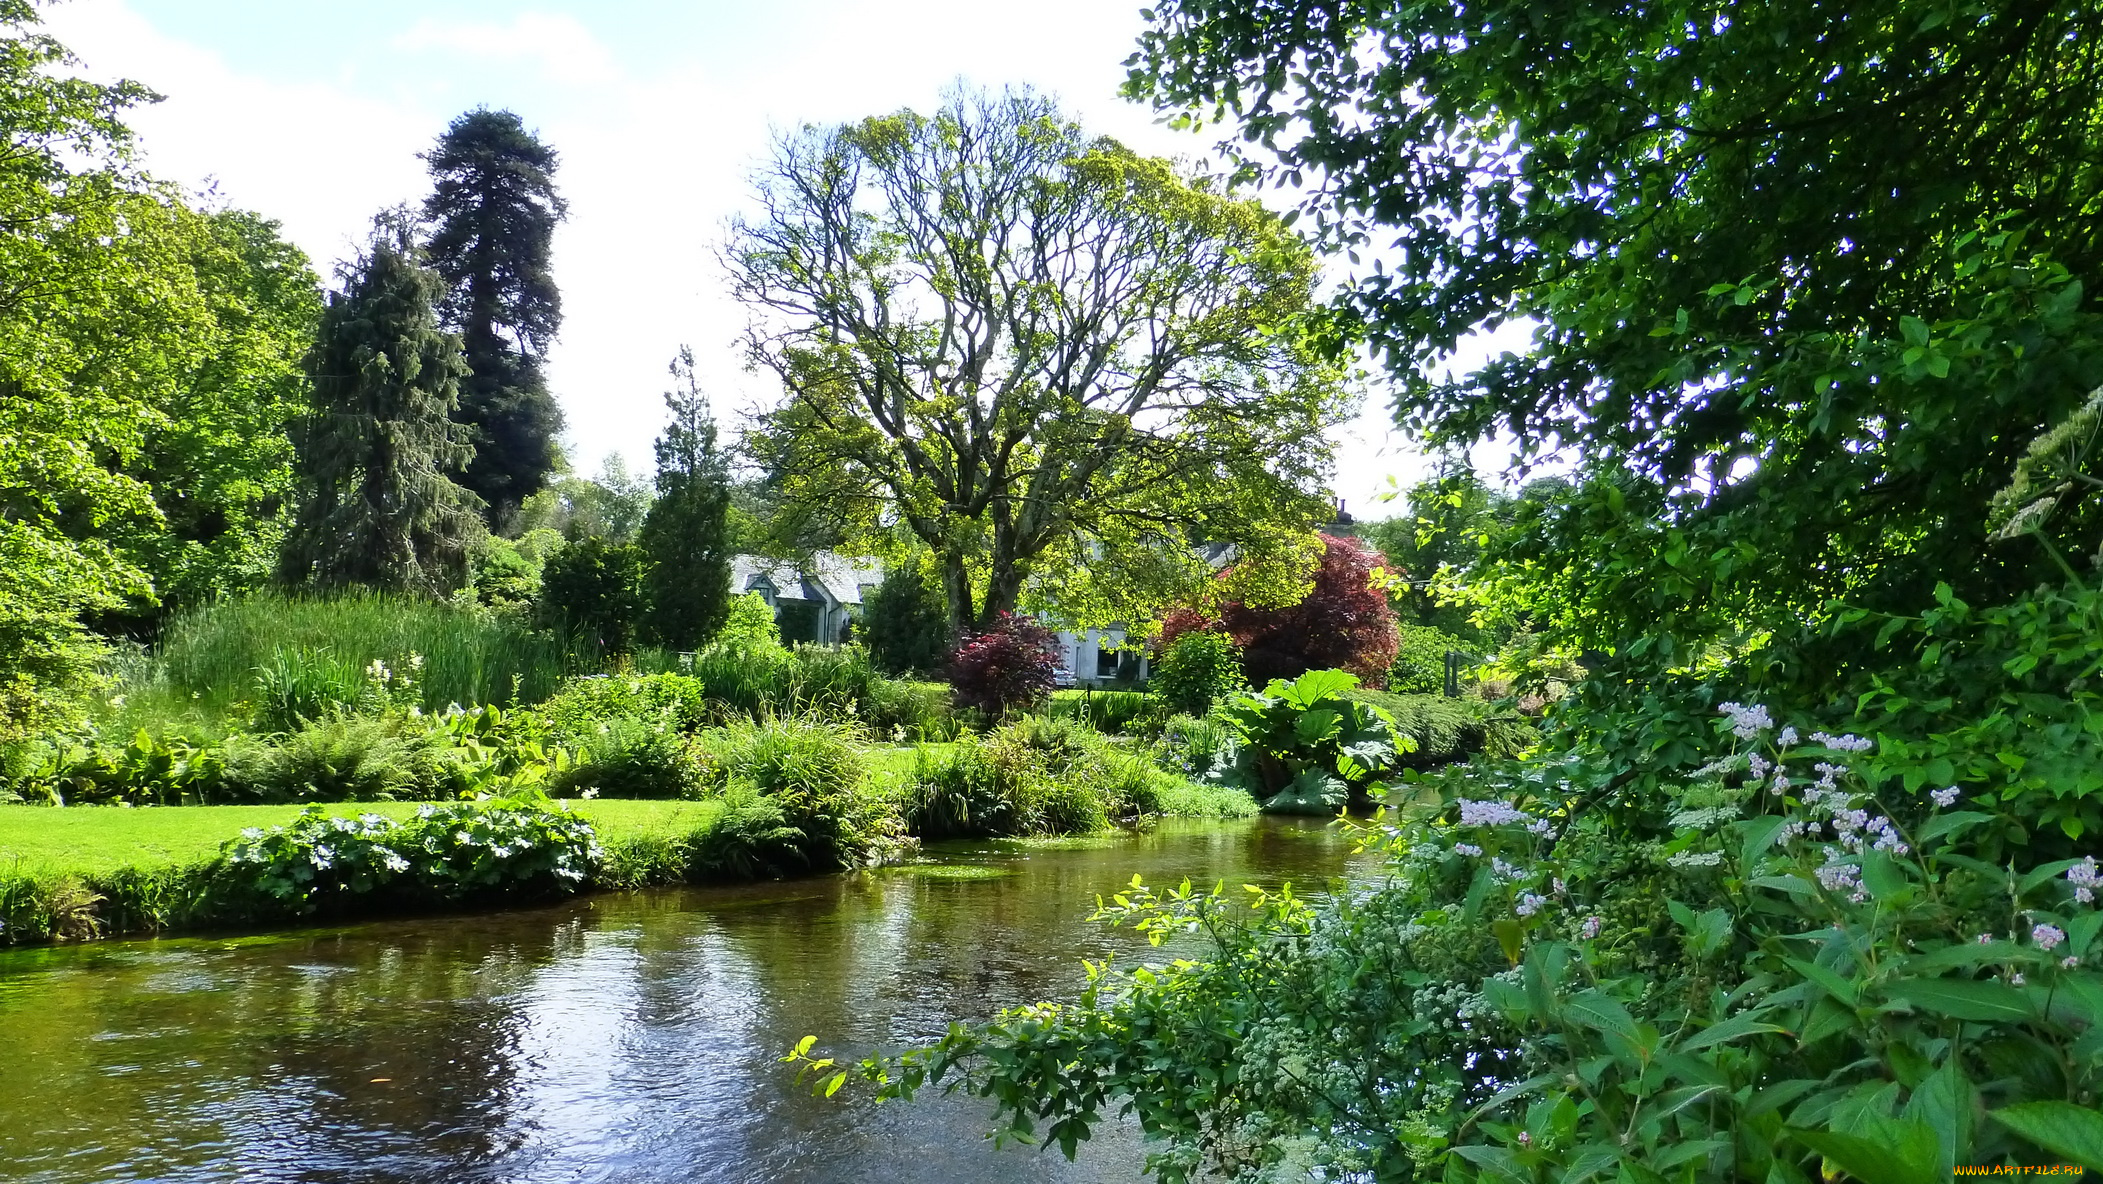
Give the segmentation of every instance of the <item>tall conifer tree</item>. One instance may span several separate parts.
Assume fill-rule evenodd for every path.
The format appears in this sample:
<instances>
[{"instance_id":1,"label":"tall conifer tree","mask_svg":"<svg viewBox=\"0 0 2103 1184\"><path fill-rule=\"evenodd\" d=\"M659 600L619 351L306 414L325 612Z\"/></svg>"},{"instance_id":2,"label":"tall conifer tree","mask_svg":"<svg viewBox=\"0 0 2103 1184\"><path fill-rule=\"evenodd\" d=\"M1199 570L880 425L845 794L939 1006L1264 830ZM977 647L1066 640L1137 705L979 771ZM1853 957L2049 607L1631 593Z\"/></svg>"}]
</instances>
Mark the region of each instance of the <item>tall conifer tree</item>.
<instances>
[{"instance_id":1,"label":"tall conifer tree","mask_svg":"<svg viewBox=\"0 0 2103 1184\"><path fill-rule=\"evenodd\" d=\"M455 419L473 427L476 456L463 482L487 502L491 524L507 523L525 498L541 489L557 465L562 414L544 382L543 361L561 322L560 295L549 267L553 226L566 216L566 204L554 188L557 155L508 111L477 109L457 117L425 159L436 186L423 211L433 227L427 250L430 264L450 287L439 307L444 326L460 334L469 371Z\"/></svg>"},{"instance_id":2,"label":"tall conifer tree","mask_svg":"<svg viewBox=\"0 0 2103 1184\"><path fill-rule=\"evenodd\" d=\"M717 445L717 429L695 377L692 352L683 346L670 368L676 388L665 397L673 419L655 443L657 497L645 519L638 541L647 563L645 587L651 629L666 646L690 650L708 641L720 630L728 612L731 580L728 516L730 498L727 464Z\"/></svg>"},{"instance_id":3,"label":"tall conifer tree","mask_svg":"<svg viewBox=\"0 0 2103 1184\"><path fill-rule=\"evenodd\" d=\"M341 290L330 296L308 364L313 381L311 407L293 427L300 501L281 556L280 577L290 585L323 588L357 585L441 595L465 583L468 548L480 530L480 501L453 479L473 458L464 428L452 421L459 379L465 374L458 338L440 329L433 305L444 291L443 281L420 263L412 218L401 210L377 218L371 245L341 272Z\"/></svg>"}]
</instances>

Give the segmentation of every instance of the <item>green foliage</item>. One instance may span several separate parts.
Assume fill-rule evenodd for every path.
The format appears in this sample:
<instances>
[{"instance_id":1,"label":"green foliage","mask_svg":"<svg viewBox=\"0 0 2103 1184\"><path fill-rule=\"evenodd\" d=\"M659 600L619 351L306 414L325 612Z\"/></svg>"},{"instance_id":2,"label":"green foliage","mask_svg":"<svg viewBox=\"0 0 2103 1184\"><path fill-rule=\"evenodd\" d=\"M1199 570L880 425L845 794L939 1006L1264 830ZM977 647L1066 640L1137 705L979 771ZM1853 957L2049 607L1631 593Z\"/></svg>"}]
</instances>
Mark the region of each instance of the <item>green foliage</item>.
<instances>
[{"instance_id":1,"label":"green foliage","mask_svg":"<svg viewBox=\"0 0 2103 1184\"><path fill-rule=\"evenodd\" d=\"M714 639L717 646L726 650L751 651L765 653L781 649L781 636L776 623L774 611L758 592L750 592L731 598L726 620Z\"/></svg>"},{"instance_id":2,"label":"green foliage","mask_svg":"<svg viewBox=\"0 0 2103 1184\"><path fill-rule=\"evenodd\" d=\"M2091 1156L2103 1070L2103 914L2094 857L1994 864L1969 853L1992 816L1958 806L1962 789L1871 794L1865 740L1775 727L1766 709L1730 704L1676 776L1631 794L1622 769L1571 759L1456 770L1418 785L1408 805L1366 833L1395 872L1369 892L1309 903L1286 891L1232 899L1182 888L1161 893L1136 881L1098 913L1156 943L1194 931L1207 955L1123 972L1094 966L1078 1005L1013 1008L988 1025L955 1028L933 1048L865 1062L852 1071L893 1097L945 1082L991 1097L1014 1133L1042 1131L1070 1153L1114 1105L1128 1103L1159 1146L1148 1168L1161 1181L1193 1180L1201 1165L1228 1162L1253 1180L1349 1173L1374 1181L1553 1179L1809 1180L1840 1170L1859 1180L1911 1181L1949 1175L1955 1165Z\"/></svg>"},{"instance_id":3,"label":"green foliage","mask_svg":"<svg viewBox=\"0 0 2103 1184\"><path fill-rule=\"evenodd\" d=\"M1238 745L1234 775L1271 813L1336 814L1356 797L1365 798L1415 745L1414 738L1398 733L1387 711L1348 694L1357 688L1357 677L1340 670L1311 671L1290 682L1274 679L1262 693L1245 693L1228 702L1218 714L1237 733Z\"/></svg>"},{"instance_id":4,"label":"green foliage","mask_svg":"<svg viewBox=\"0 0 2103 1184\"><path fill-rule=\"evenodd\" d=\"M759 188L760 216L732 227L736 293L772 323L753 356L782 379L789 397L747 440L783 499L775 530L838 536L860 551L893 551L901 529L936 557L952 634L1018 608L1026 586L1064 618L1086 624L1148 619L1164 605L1210 594L1213 572L1184 531L1239 547L1242 591L1288 592L1304 581L1308 530L1325 514L1323 426L1345 410L1341 370L1311 351L1301 325L1311 308L1317 265L1296 235L1264 208L1105 139L1090 139L1046 98L1016 91L952 94L931 117L908 112L784 136Z\"/></svg>"},{"instance_id":5,"label":"green foliage","mask_svg":"<svg viewBox=\"0 0 2103 1184\"><path fill-rule=\"evenodd\" d=\"M866 866L896 851L903 834L896 806L869 788L857 732L838 724L805 717L735 723L706 737L709 776L721 786L726 809L722 822L709 834L697 856L702 865L723 874L776 876Z\"/></svg>"},{"instance_id":6,"label":"green foliage","mask_svg":"<svg viewBox=\"0 0 2103 1184\"><path fill-rule=\"evenodd\" d=\"M440 330L432 304L444 293L444 281L424 267L407 214L397 211L377 218L369 245L341 271L340 290L330 295L307 366L313 381L311 404L293 426L299 484L298 505L280 557L279 576L290 587L334 591L353 586L445 597L467 583L469 552L480 533L480 500L453 480L475 455L470 435L451 420L464 370L457 338Z\"/></svg>"},{"instance_id":7,"label":"green foliage","mask_svg":"<svg viewBox=\"0 0 2103 1184\"><path fill-rule=\"evenodd\" d=\"M1464 651L1464 643L1458 638L1435 627L1403 624L1399 650L1388 674L1386 689L1399 694L1442 694L1445 684L1446 656L1449 652Z\"/></svg>"},{"instance_id":8,"label":"green foliage","mask_svg":"<svg viewBox=\"0 0 2103 1184\"><path fill-rule=\"evenodd\" d=\"M560 409L546 386L541 366L561 322L560 295L550 272L550 237L567 210L552 181L558 157L512 113L478 108L456 118L425 158L435 185L422 214L432 226L427 252L432 269L445 281L445 294L437 304L445 327L460 336L467 369L455 418L471 429L475 456L462 481L488 508L492 525L511 521L524 499L540 491L559 460Z\"/></svg>"},{"instance_id":9,"label":"green foliage","mask_svg":"<svg viewBox=\"0 0 2103 1184\"><path fill-rule=\"evenodd\" d=\"M299 357L307 347L319 303L305 258L278 238L275 223L241 212L200 213L133 170L125 109L152 96L137 84L100 85L83 79L65 48L36 30L36 8L13 0L0 6L0 217L9 229L0 250L0 529L0 747L50 731L77 716L81 693L93 689L100 648L82 621L146 629L164 607L252 587L273 566L291 452L281 430L300 393Z\"/></svg>"},{"instance_id":10,"label":"green foliage","mask_svg":"<svg viewBox=\"0 0 2103 1184\"><path fill-rule=\"evenodd\" d=\"M1942 581L1967 603L1999 604L2062 572L2051 553L2089 549L2098 508L2050 515L2040 537L1997 543L1991 505L2035 437L2072 416L2103 377L2103 327L2090 286L2103 252L2092 225L2103 176L2081 164L2098 153L2103 18L2087 5L1918 8L1895 0L1835 6L1791 0L1719 20L1699 4L1662 3L1538 36L1537 9L1511 1L1467 7L1363 6L1307 21L1243 0L1179 0L1160 7L1134 71L1134 89L1195 114L1223 106L1275 160L1245 160L1246 171L1306 182L1306 208L1329 243L1382 242L1398 264L1358 276L1338 309L1339 328L1364 331L1397 375L1400 418L1453 446L1507 432L1526 450L1555 449L1577 466L1571 493L1519 515L1480 573L1488 610L1526 615L1580 649L1648 646L1670 666L1695 662L1707 646L1761 644L1773 694L1820 696L1879 664L1876 615L1833 630L1850 610L1918 615ZM1429 363L1472 327L1523 317L1541 325L1526 348L1444 381Z\"/></svg>"},{"instance_id":11,"label":"green foliage","mask_svg":"<svg viewBox=\"0 0 2103 1184\"><path fill-rule=\"evenodd\" d=\"M1053 692L1045 707L1045 713L1056 718L1071 718L1104 734L1137 734L1150 731L1159 721L1159 703L1146 693L1133 691L1081 689Z\"/></svg>"},{"instance_id":12,"label":"green foliage","mask_svg":"<svg viewBox=\"0 0 2103 1184\"><path fill-rule=\"evenodd\" d=\"M731 551L727 530L729 496L727 463L716 444L717 428L694 374L692 352L683 348L670 369L681 389L665 396L673 420L656 441L657 497L645 519L637 541L644 560L644 594L650 631L663 646L692 651L718 634L729 612Z\"/></svg>"},{"instance_id":13,"label":"green foliage","mask_svg":"<svg viewBox=\"0 0 2103 1184\"><path fill-rule=\"evenodd\" d=\"M1107 829L1113 820L1168 814L1228 818L1251 811L1246 793L1198 786L1157 763L1155 750L1114 740L1077 721L1060 717L1024 716L982 740L968 736L947 750L920 749L906 785L904 807L908 830L923 838L1085 834Z\"/></svg>"},{"instance_id":14,"label":"green foliage","mask_svg":"<svg viewBox=\"0 0 2103 1184\"><path fill-rule=\"evenodd\" d=\"M342 912L360 898L377 897L405 906L510 895L563 895L581 887L601 853L594 828L581 817L530 799L424 806L410 822L370 813L355 819L328 816L322 807L311 807L289 825L251 829L226 846L221 873L233 890L273 899L298 914Z\"/></svg>"},{"instance_id":15,"label":"green foliage","mask_svg":"<svg viewBox=\"0 0 2103 1184\"><path fill-rule=\"evenodd\" d=\"M629 653L643 608L643 557L636 546L589 538L573 543L548 557L543 566L541 596L538 609L541 622L578 640L603 659Z\"/></svg>"},{"instance_id":16,"label":"green foliage","mask_svg":"<svg viewBox=\"0 0 2103 1184\"><path fill-rule=\"evenodd\" d=\"M268 592L219 602L178 613L165 628L153 655L119 682L129 710L151 711L163 719L193 714L208 722L242 718L256 707L263 686L304 685L312 688L265 726L286 726L293 718L317 718L329 705L359 703L367 691L364 674L376 659L397 674L413 674L420 706L429 713L451 706L539 700L552 693L568 673L581 665L557 639L529 632L515 620L417 598L354 592L330 598L289 597ZM412 670L411 656L421 656L421 666Z\"/></svg>"},{"instance_id":17,"label":"green foliage","mask_svg":"<svg viewBox=\"0 0 2103 1184\"><path fill-rule=\"evenodd\" d=\"M591 478L568 475L553 480L549 487L525 499L512 525L522 537L545 529L571 541L597 537L612 543L634 543L654 498L652 482L631 473L622 454L613 451L603 458L598 474Z\"/></svg>"},{"instance_id":18,"label":"green foliage","mask_svg":"<svg viewBox=\"0 0 2103 1184\"><path fill-rule=\"evenodd\" d=\"M1171 713L1204 716L1215 706L1248 689L1239 648L1225 633L1199 628L1177 636L1153 663L1149 688Z\"/></svg>"},{"instance_id":19,"label":"green foliage","mask_svg":"<svg viewBox=\"0 0 2103 1184\"><path fill-rule=\"evenodd\" d=\"M929 674L939 670L951 649L947 610L939 582L916 555L909 560L888 564L883 581L867 598L858 634L879 668L889 675Z\"/></svg>"},{"instance_id":20,"label":"green foliage","mask_svg":"<svg viewBox=\"0 0 2103 1184\"><path fill-rule=\"evenodd\" d=\"M549 791L563 797L578 793L617 799L668 799L697 797L705 783L701 761L674 719L619 715L600 719L580 737L570 734L580 751L577 764L552 782Z\"/></svg>"}]
</instances>

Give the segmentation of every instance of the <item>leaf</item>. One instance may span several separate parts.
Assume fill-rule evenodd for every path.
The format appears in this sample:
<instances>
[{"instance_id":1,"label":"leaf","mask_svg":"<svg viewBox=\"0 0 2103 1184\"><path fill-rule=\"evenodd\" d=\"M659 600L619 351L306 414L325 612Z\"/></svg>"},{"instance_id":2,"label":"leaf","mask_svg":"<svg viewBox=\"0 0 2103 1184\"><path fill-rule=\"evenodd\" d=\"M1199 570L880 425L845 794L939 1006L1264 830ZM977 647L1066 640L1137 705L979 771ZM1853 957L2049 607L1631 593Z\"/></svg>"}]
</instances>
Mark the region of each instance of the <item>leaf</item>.
<instances>
[{"instance_id":1,"label":"leaf","mask_svg":"<svg viewBox=\"0 0 2103 1184\"><path fill-rule=\"evenodd\" d=\"M1521 922L1510 918L1504 918L1492 923L1491 928L1498 941L1501 950L1509 963L1515 966L1519 963L1524 944L1525 928Z\"/></svg>"},{"instance_id":2,"label":"leaf","mask_svg":"<svg viewBox=\"0 0 2103 1184\"><path fill-rule=\"evenodd\" d=\"M1757 1033L1787 1033L1787 1028L1759 1019L1757 1013L1744 1013L1724 1019L1702 1030L1680 1044L1679 1051L1690 1052L1731 1041Z\"/></svg>"},{"instance_id":3,"label":"leaf","mask_svg":"<svg viewBox=\"0 0 2103 1184\"><path fill-rule=\"evenodd\" d=\"M1802 896L1816 896L1816 887L1809 881L1797 875L1770 875L1757 877L1748 882L1751 886L1771 889Z\"/></svg>"},{"instance_id":4,"label":"leaf","mask_svg":"<svg viewBox=\"0 0 2103 1184\"><path fill-rule=\"evenodd\" d=\"M1808 980L1816 984L1842 1003L1851 1008L1860 1006L1858 985L1821 966L1798 959L1786 959L1788 965L1795 969Z\"/></svg>"},{"instance_id":5,"label":"leaf","mask_svg":"<svg viewBox=\"0 0 2103 1184\"><path fill-rule=\"evenodd\" d=\"M2036 1101L1990 1111L1988 1116L2045 1150L2095 1171L2103 1171L2103 1113L2064 1101Z\"/></svg>"},{"instance_id":6,"label":"leaf","mask_svg":"<svg viewBox=\"0 0 2103 1184\"><path fill-rule=\"evenodd\" d=\"M1891 984L1887 991L1891 997L1923 1010L1961 1020L1988 1022L2019 1022L2034 1018L2034 1009L2023 994L2007 984L1991 980L1936 979L1904 980Z\"/></svg>"},{"instance_id":7,"label":"leaf","mask_svg":"<svg viewBox=\"0 0 2103 1184\"><path fill-rule=\"evenodd\" d=\"M1980 823L1993 821L1991 815L1974 811L1955 811L1936 815L1923 824L1916 833L1916 841L1923 846L1933 839L1955 834Z\"/></svg>"},{"instance_id":8,"label":"leaf","mask_svg":"<svg viewBox=\"0 0 2103 1184\"><path fill-rule=\"evenodd\" d=\"M1844 1170L1862 1184L1918 1184L1943 1178L1936 1172L1937 1140L1934 1131L1919 1122L1886 1120L1875 1124L1876 1136L1786 1128L1790 1136Z\"/></svg>"}]
</instances>

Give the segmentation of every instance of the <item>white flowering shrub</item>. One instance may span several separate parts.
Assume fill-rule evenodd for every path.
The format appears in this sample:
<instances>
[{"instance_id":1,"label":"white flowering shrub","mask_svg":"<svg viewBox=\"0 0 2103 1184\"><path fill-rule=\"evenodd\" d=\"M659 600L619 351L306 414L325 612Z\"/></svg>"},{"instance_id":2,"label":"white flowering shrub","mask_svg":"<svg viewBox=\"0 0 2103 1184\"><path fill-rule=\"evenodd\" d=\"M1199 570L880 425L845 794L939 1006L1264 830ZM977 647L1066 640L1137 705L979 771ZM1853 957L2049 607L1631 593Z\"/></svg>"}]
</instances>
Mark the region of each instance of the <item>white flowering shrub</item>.
<instances>
[{"instance_id":1,"label":"white flowering shrub","mask_svg":"<svg viewBox=\"0 0 2103 1184\"><path fill-rule=\"evenodd\" d=\"M1977 858L1974 835L2007 822L1961 785L1871 792L1867 740L1783 726L1761 705L1725 704L1709 742L1654 792L1628 789L1627 770L1574 758L1460 770L1422 780L1362 834L1390 857L1381 883L1311 903L1289 893L1157 892L1138 882L1101 909L1103 918L1204 954L1127 972L1097 966L1079 1003L1021 1008L918 1051L844 1068L802 1046L793 1056L828 1089L857 1074L891 1097L943 1082L993 1097L1010 1132L1074 1147L1116 1105L1161 1141L1149 1167L1158 1179L1441 1181L1810 1181L1843 1176L1869 1184L1949 1179L1958 1164L2103 1163L2103 925L2096 858L2031 858L2004 844L1998 862Z\"/></svg>"},{"instance_id":2,"label":"white flowering shrub","mask_svg":"<svg viewBox=\"0 0 2103 1184\"><path fill-rule=\"evenodd\" d=\"M400 821L374 812L351 817L330 816L322 806L309 807L288 825L248 829L225 847L220 872L235 887L273 901L297 914L324 911L350 897L386 896L420 902L456 900L490 894L563 894L580 888L603 856L591 823L561 807L521 799L419 806L415 817Z\"/></svg>"}]
</instances>

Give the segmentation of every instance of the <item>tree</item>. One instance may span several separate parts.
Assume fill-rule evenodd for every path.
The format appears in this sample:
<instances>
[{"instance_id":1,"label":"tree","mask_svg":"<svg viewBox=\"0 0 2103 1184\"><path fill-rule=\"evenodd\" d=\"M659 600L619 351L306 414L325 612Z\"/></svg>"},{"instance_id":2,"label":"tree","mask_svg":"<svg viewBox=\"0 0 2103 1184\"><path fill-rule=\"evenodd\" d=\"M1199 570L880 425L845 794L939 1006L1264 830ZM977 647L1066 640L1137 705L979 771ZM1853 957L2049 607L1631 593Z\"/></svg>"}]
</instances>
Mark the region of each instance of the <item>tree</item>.
<instances>
[{"instance_id":1,"label":"tree","mask_svg":"<svg viewBox=\"0 0 2103 1184\"><path fill-rule=\"evenodd\" d=\"M594 537L625 543L634 541L654 499L652 482L632 473L621 453L612 451L603 458L598 474L593 477L563 476L525 500L510 526L521 535L537 530L552 530L573 541Z\"/></svg>"},{"instance_id":2,"label":"tree","mask_svg":"<svg viewBox=\"0 0 2103 1184\"><path fill-rule=\"evenodd\" d=\"M1054 689L1058 664L1056 637L1030 617L1004 612L987 628L968 635L949 659L948 675L957 703L998 717L1015 708L1031 706L1047 698Z\"/></svg>"},{"instance_id":3,"label":"tree","mask_svg":"<svg viewBox=\"0 0 2103 1184\"><path fill-rule=\"evenodd\" d=\"M70 75L77 64L62 45L36 30L36 8L19 0L0 0L0 245L0 748L25 735L51 735L69 700L93 681L100 646L85 622L131 624L149 621L169 591L179 596L242 586L255 575L255 556L272 550L289 458L278 429L298 386L295 362L310 329L315 287L298 254L276 241L269 224L244 214L201 214L133 168L125 110L153 95L135 83L99 84Z\"/></svg>"},{"instance_id":4,"label":"tree","mask_svg":"<svg viewBox=\"0 0 2103 1184\"><path fill-rule=\"evenodd\" d=\"M717 428L695 376L692 352L683 346L670 368L676 389L665 396L673 420L656 440L656 496L637 538L645 563L644 587L650 628L664 645L681 650L697 649L720 631L729 610L731 573L727 515L730 500L727 462L717 446Z\"/></svg>"},{"instance_id":5,"label":"tree","mask_svg":"<svg viewBox=\"0 0 2103 1184\"><path fill-rule=\"evenodd\" d=\"M1314 258L1284 224L1254 202L1232 200L1108 139L1089 139L1042 97L954 94L932 118L909 112L782 138L759 189L760 216L734 223L731 259L737 293L760 314L748 339L752 359L781 378L786 401L758 423L747 444L775 481L790 532L812 523L870 550L886 546L899 525L936 557L952 627L989 624L1030 593L1072 621L1142 619L1164 602L1208 588L1212 572L1193 543L1237 544L1250 594L1289 597L1305 575L1307 529L1329 509L1318 496L1328 459L1322 431L1348 409L1337 369L1318 360L1298 330L1317 280Z\"/></svg>"},{"instance_id":6,"label":"tree","mask_svg":"<svg viewBox=\"0 0 2103 1184\"><path fill-rule=\"evenodd\" d=\"M1319 535L1324 552L1310 592L1296 604L1275 607L1230 601L1220 606L1215 624L1242 649L1242 658L1250 683L1262 687L1274 679L1290 680L1314 669L1345 669L1373 688L1381 686L1399 646L1396 618L1373 574L1382 557L1359 539ZM1164 623L1163 644L1172 650L1185 633L1215 627L1203 614L1187 611L1173 615Z\"/></svg>"},{"instance_id":7,"label":"tree","mask_svg":"<svg viewBox=\"0 0 2103 1184\"><path fill-rule=\"evenodd\" d=\"M472 458L465 430L451 419L464 369L457 338L439 328L433 308L444 282L421 265L410 219L399 210L378 217L370 243L340 274L340 290L331 294L308 365L313 381L312 406L293 429L299 476L299 505L280 560L280 577L288 584L328 589L357 585L445 596L465 584L469 550L480 531L480 500L453 480Z\"/></svg>"},{"instance_id":8,"label":"tree","mask_svg":"<svg viewBox=\"0 0 2103 1184\"><path fill-rule=\"evenodd\" d=\"M878 668L894 676L935 671L951 649L947 612L939 584L926 561L917 554L889 564L882 581L866 600L859 634Z\"/></svg>"},{"instance_id":9,"label":"tree","mask_svg":"<svg viewBox=\"0 0 2103 1184\"><path fill-rule=\"evenodd\" d=\"M636 546L609 542L600 538L588 538L569 545L549 556L543 563L539 609L541 623L591 645L603 658L629 653L643 605L641 554Z\"/></svg>"},{"instance_id":10,"label":"tree","mask_svg":"<svg viewBox=\"0 0 2103 1184\"><path fill-rule=\"evenodd\" d=\"M2103 9L2036 1L1928 10L1896 0L1835 5L1799 0L1729 8L1683 0L1568 15L1547 29L1538 6L1510 0L1430 6L1167 0L1133 63L1133 90L1185 113L1237 112L1252 146L1245 173L1308 180L1306 209L1331 246L1376 249L1382 269L1355 277L1337 308L1338 329L1367 336L1398 376L1400 419L1446 443L1512 433L1527 456L1558 447L1579 461L1578 493L1515 533L1510 591L1579 642L1680 658L1707 641L1767 642L1775 675L1804 680L1807 694L1877 657L1879 628L1931 605L1938 582L1974 604L1999 601L2059 572L2040 542L1991 543L1984 512L2024 445L2103 380L2103 330L2082 281L2103 269L2103 175L2091 166L2103 147ZM1422 367L1473 327L1523 317L1540 323L1531 349L1443 382ZM2042 542L2066 551L2098 527L2095 513L2056 520Z\"/></svg>"},{"instance_id":11,"label":"tree","mask_svg":"<svg viewBox=\"0 0 2103 1184\"><path fill-rule=\"evenodd\" d=\"M549 267L552 229L568 212L553 183L558 157L510 112L479 108L457 117L425 159L436 186L423 211L434 225L427 248L430 264L450 286L439 307L445 326L460 334L469 371L455 419L473 428L476 453L464 483L486 502L492 526L507 523L524 499L542 488L559 463L560 410L546 386L541 365L561 323L560 296Z\"/></svg>"}]
</instances>

